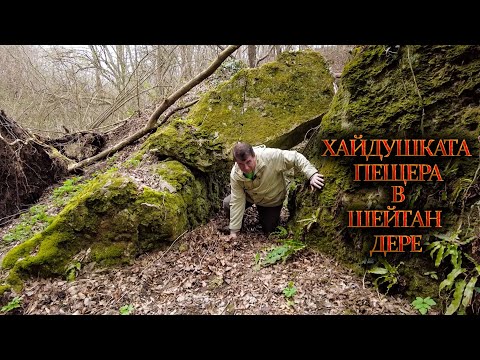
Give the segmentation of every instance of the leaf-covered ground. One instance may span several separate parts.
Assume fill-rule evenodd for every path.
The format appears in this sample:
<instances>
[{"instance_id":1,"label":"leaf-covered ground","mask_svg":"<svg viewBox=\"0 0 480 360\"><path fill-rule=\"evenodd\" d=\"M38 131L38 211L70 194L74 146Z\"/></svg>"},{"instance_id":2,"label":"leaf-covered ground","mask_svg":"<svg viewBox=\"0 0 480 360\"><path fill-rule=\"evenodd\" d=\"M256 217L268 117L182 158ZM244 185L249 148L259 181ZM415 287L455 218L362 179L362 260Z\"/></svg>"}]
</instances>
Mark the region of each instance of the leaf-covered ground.
<instances>
[{"instance_id":1,"label":"leaf-covered ground","mask_svg":"<svg viewBox=\"0 0 480 360\"><path fill-rule=\"evenodd\" d=\"M267 249L278 245L276 241L260 233L255 209L249 209L245 218L246 231L233 242L228 242L220 230L226 221L221 214L207 224L181 236L170 247L140 257L130 266L106 269L86 268L82 269L73 283L62 279L32 279L26 282L21 298L22 306L8 313L26 314L119 314L122 307L131 314L360 314L416 314L407 300L378 293L371 284L328 257L307 249L299 252L284 263L280 262L260 269L255 264L255 254L263 255ZM297 290L288 302L283 291L289 285Z\"/></svg>"}]
</instances>

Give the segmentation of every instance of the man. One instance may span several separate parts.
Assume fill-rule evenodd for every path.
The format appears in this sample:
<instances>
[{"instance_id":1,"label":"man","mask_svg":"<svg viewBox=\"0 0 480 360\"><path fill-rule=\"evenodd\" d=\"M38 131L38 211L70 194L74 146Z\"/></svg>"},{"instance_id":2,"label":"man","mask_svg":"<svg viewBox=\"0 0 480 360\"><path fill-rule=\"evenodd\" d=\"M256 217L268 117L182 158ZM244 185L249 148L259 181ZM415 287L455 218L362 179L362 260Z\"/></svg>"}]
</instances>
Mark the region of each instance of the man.
<instances>
[{"instance_id":1,"label":"man","mask_svg":"<svg viewBox=\"0 0 480 360\"><path fill-rule=\"evenodd\" d=\"M296 151L292 151L261 147L256 147L255 151L249 143L239 142L233 147L233 155L235 163L230 175L231 194L223 200L223 207L227 216L230 220L229 228L230 232L228 239L235 239L242 226L245 209L256 203L259 214L260 221L263 230L267 235L278 226L282 206L287 193L284 172L294 167L298 171L302 171L309 181L312 189L322 189L324 185L323 175L319 174L316 168L301 154Z\"/></svg>"}]
</instances>

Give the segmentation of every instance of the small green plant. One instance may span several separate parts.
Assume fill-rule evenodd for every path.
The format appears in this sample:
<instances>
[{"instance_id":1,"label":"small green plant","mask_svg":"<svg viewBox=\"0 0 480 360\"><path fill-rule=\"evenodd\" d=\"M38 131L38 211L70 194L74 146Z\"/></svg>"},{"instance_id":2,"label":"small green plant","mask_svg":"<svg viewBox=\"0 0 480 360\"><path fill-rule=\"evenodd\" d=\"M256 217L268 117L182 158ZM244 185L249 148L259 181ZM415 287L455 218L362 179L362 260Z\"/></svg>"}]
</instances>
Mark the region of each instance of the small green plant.
<instances>
[{"instance_id":1,"label":"small green plant","mask_svg":"<svg viewBox=\"0 0 480 360\"><path fill-rule=\"evenodd\" d=\"M84 187L79 185L80 177L72 177L72 178L65 180L64 183L53 191L53 203L58 207L62 207L76 194Z\"/></svg>"},{"instance_id":2,"label":"small green plant","mask_svg":"<svg viewBox=\"0 0 480 360\"><path fill-rule=\"evenodd\" d=\"M10 311L21 306L21 298L19 297L15 297L15 298L11 300L8 304L2 307L0 311L5 313Z\"/></svg>"},{"instance_id":3,"label":"small green plant","mask_svg":"<svg viewBox=\"0 0 480 360\"><path fill-rule=\"evenodd\" d=\"M286 299L288 299L293 298L297 291L296 287L294 285L293 281L289 281L288 285L284 288L283 293Z\"/></svg>"},{"instance_id":4,"label":"small green plant","mask_svg":"<svg viewBox=\"0 0 480 360\"><path fill-rule=\"evenodd\" d=\"M368 272L379 276L374 280L374 284L377 289L382 284L386 283L387 287L386 294L390 290L392 286L398 283L398 279L399 275L398 271L398 267L404 263L400 262L397 266L393 266L389 264L387 260L381 257L377 260L384 267L376 266L371 269Z\"/></svg>"},{"instance_id":5,"label":"small green plant","mask_svg":"<svg viewBox=\"0 0 480 360\"><path fill-rule=\"evenodd\" d=\"M307 218L296 221L299 223L305 223L304 226L304 230L305 228L306 232L309 232L311 228L314 224L317 224L319 219L320 211L321 208L317 208L316 212L311 216Z\"/></svg>"},{"instance_id":6,"label":"small green plant","mask_svg":"<svg viewBox=\"0 0 480 360\"><path fill-rule=\"evenodd\" d=\"M115 154L107 158L106 163L110 166L111 166L117 161L118 157L118 154L119 153Z\"/></svg>"},{"instance_id":7,"label":"small green plant","mask_svg":"<svg viewBox=\"0 0 480 360\"><path fill-rule=\"evenodd\" d=\"M260 253L256 253L254 257L255 269L258 270L260 269L261 265L261 255Z\"/></svg>"},{"instance_id":8,"label":"small green plant","mask_svg":"<svg viewBox=\"0 0 480 360\"><path fill-rule=\"evenodd\" d=\"M18 241L22 242L30 238L37 232L42 230L48 226L54 218L46 214L46 206L40 205L32 206L27 213L21 215L20 219L20 223L6 234L3 238L4 241L10 242L14 241Z\"/></svg>"},{"instance_id":9,"label":"small green plant","mask_svg":"<svg viewBox=\"0 0 480 360\"><path fill-rule=\"evenodd\" d=\"M278 226L273 232L269 234L269 237L275 238L282 239L286 238L288 235L288 230L285 228L281 226Z\"/></svg>"},{"instance_id":10,"label":"small green plant","mask_svg":"<svg viewBox=\"0 0 480 360\"><path fill-rule=\"evenodd\" d=\"M127 305L123 305L125 306L120 307L119 311L120 315L129 315L133 312L134 308L133 305L129 304Z\"/></svg>"},{"instance_id":11,"label":"small green plant","mask_svg":"<svg viewBox=\"0 0 480 360\"><path fill-rule=\"evenodd\" d=\"M294 305L293 298L295 295L297 291L296 287L294 285L293 281L289 281L288 285L284 288L283 292L284 296L287 301L287 305L289 306L293 306Z\"/></svg>"},{"instance_id":12,"label":"small green plant","mask_svg":"<svg viewBox=\"0 0 480 360\"><path fill-rule=\"evenodd\" d=\"M436 305L435 301L429 297L424 298L420 297L415 297L417 298L413 301L412 301L411 305L423 315L424 315L430 310L432 306Z\"/></svg>"},{"instance_id":13,"label":"small green plant","mask_svg":"<svg viewBox=\"0 0 480 360\"><path fill-rule=\"evenodd\" d=\"M262 260L259 254L256 254L255 259L256 264L260 267L264 267L275 264L279 261L285 262L290 256L300 251L306 247L305 243L292 239L281 240L282 245L271 248Z\"/></svg>"},{"instance_id":14,"label":"small green plant","mask_svg":"<svg viewBox=\"0 0 480 360\"><path fill-rule=\"evenodd\" d=\"M131 168L135 168L139 166L141 161L135 158L131 158L133 159L126 160L124 163L124 167L128 169Z\"/></svg>"},{"instance_id":15,"label":"small green plant","mask_svg":"<svg viewBox=\"0 0 480 360\"><path fill-rule=\"evenodd\" d=\"M65 272L67 281L71 282L75 280L81 268L81 263L78 261L75 262L68 265Z\"/></svg>"}]
</instances>

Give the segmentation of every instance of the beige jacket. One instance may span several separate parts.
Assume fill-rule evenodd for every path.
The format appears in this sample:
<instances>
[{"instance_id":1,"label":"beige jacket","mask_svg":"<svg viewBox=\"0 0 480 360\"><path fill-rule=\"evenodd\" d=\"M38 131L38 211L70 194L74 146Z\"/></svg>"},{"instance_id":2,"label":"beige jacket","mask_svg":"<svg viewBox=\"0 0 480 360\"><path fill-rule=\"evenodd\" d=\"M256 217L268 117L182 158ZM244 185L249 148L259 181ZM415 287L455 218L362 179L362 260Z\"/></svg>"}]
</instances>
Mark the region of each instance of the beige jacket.
<instances>
[{"instance_id":1,"label":"beige jacket","mask_svg":"<svg viewBox=\"0 0 480 360\"><path fill-rule=\"evenodd\" d=\"M308 179L319 171L301 154L296 151L292 151L261 147L254 147L256 159L255 177L253 181L245 177L236 163L233 167L230 176L231 193L230 210L230 230L236 231L241 229L246 202L247 201L266 207L272 207L282 205L287 193L284 172L294 167L296 171L302 171Z\"/></svg>"}]
</instances>

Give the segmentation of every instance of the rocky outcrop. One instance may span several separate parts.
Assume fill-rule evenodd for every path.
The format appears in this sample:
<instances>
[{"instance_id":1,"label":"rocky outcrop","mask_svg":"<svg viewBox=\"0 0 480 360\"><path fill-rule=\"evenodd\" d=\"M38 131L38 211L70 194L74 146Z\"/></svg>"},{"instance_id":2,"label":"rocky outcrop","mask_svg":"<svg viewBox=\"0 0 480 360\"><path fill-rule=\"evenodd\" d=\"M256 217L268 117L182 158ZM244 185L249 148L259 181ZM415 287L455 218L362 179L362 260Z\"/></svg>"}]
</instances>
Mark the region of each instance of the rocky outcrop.
<instances>
[{"instance_id":1,"label":"rocky outcrop","mask_svg":"<svg viewBox=\"0 0 480 360\"><path fill-rule=\"evenodd\" d=\"M385 46L364 46L355 48L353 58L345 67L339 88L317 134L306 147L305 154L325 174L326 186L316 197L299 187L295 193L291 205L295 215L291 222L301 232L299 220L317 215L315 223L305 237L311 243L349 265L363 275L370 256L375 234L382 234L382 228L357 229L348 227L347 211L357 209L384 209L388 206L396 205L397 209L426 210L442 210L442 228L394 229L395 233L418 233L422 235L423 253L388 253L385 258L393 264L399 265L400 279L396 286L398 290L404 290L411 296L438 296L438 284L433 283L427 271L434 271L441 279L451 268L448 250L454 248L465 254L464 259L465 276L458 277L467 281L475 275L474 262L480 263L480 185L479 181L480 89L480 46L399 46L394 53ZM359 156L346 157L343 151L339 157L324 156L326 149L323 139L337 139L336 147L343 138L348 141L360 135L365 139L437 139L459 139L456 149L460 148L460 142L465 139L472 157L461 156L411 157L367 158ZM421 182L354 182L353 163L390 163L419 163L438 164L443 181ZM444 247L436 267L426 250L427 244L436 241ZM402 185L405 189L406 201L392 205L392 185Z\"/></svg>"},{"instance_id":2,"label":"rocky outcrop","mask_svg":"<svg viewBox=\"0 0 480 360\"><path fill-rule=\"evenodd\" d=\"M160 129L146 141L143 152L153 151L159 157L171 157L203 172L211 172L225 167L226 162L231 161L230 149L236 141L245 141L255 145L261 144L287 149L302 141L306 130L319 124L322 117L327 111L333 96L333 80L323 59L318 53L312 51L283 53L278 60L258 68L241 70L230 80L218 86L201 99L191 111L185 120L178 119L169 126Z\"/></svg>"}]
</instances>

